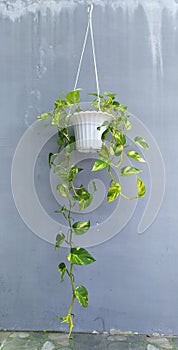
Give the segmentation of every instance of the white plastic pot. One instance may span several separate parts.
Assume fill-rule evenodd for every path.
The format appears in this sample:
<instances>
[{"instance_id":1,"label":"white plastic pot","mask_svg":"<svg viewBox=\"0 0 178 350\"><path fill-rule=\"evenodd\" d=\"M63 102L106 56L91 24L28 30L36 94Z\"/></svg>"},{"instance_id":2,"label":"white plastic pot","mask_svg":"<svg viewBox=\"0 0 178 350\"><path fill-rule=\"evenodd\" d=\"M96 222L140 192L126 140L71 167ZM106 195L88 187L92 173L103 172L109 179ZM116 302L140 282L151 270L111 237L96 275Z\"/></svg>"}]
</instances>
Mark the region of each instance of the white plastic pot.
<instances>
[{"instance_id":1,"label":"white plastic pot","mask_svg":"<svg viewBox=\"0 0 178 350\"><path fill-rule=\"evenodd\" d=\"M110 114L104 112L98 111L81 111L83 112L75 113L73 114L70 121L72 123L70 124L74 126L74 131L76 143L76 149L81 152L95 152L100 149L101 149L102 143L101 136L104 131L106 128L106 126L102 126L101 130L97 130L97 127L102 125L104 121L111 121L112 117Z\"/></svg>"}]
</instances>

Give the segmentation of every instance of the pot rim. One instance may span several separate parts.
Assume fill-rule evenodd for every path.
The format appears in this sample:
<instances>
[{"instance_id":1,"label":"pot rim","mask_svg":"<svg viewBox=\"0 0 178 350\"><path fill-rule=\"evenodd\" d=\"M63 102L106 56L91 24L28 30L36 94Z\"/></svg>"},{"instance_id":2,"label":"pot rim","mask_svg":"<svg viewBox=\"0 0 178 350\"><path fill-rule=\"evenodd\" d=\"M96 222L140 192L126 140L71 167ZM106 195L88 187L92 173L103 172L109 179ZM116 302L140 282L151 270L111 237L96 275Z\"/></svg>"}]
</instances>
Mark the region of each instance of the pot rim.
<instances>
[{"instance_id":1,"label":"pot rim","mask_svg":"<svg viewBox=\"0 0 178 350\"><path fill-rule=\"evenodd\" d=\"M89 110L85 110L87 111L82 111L76 112L71 115L72 116L70 117L75 116L79 114L79 115L84 114L93 114L102 115L100 116L104 115L107 116L111 118L113 118L113 115L109 113L103 111Z\"/></svg>"},{"instance_id":2,"label":"pot rim","mask_svg":"<svg viewBox=\"0 0 178 350\"><path fill-rule=\"evenodd\" d=\"M92 111L88 110L89 111L82 111L73 113L70 117L70 123L71 125L82 124L88 124L86 123L93 124L100 124L100 120L97 118L105 120L110 121L113 119L113 115L106 112L101 111L97 111L93 110ZM83 121L82 118L82 117L84 117ZM93 115L93 119L92 121L92 117ZM78 120L76 119L79 118ZM102 120L101 121L102 123Z\"/></svg>"}]
</instances>

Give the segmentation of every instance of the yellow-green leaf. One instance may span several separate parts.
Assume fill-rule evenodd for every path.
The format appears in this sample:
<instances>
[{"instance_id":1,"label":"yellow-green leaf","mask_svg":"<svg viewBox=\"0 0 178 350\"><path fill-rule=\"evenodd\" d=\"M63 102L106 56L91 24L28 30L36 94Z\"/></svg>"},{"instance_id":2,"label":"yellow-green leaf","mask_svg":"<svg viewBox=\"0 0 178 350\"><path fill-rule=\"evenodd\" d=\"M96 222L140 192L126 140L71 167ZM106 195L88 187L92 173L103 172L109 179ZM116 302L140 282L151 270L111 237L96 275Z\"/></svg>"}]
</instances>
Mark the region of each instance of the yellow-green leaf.
<instances>
[{"instance_id":1,"label":"yellow-green leaf","mask_svg":"<svg viewBox=\"0 0 178 350\"><path fill-rule=\"evenodd\" d=\"M48 119L52 117L52 114L48 112L46 112L38 116L37 117L38 120L43 120Z\"/></svg>"},{"instance_id":2,"label":"yellow-green leaf","mask_svg":"<svg viewBox=\"0 0 178 350\"><path fill-rule=\"evenodd\" d=\"M90 221L84 222L81 221L74 223L72 226L73 229L75 234L77 235L81 235L85 233L89 230L90 226Z\"/></svg>"},{"instance_id":3,"label":"yellow-green leaf","mask_svg":"<svg viewBox=\"0 0 178 350\"><path fill-rule=\"evenodd\" d=\"M88 199L86 199L80 198L79 202L79 206L80 210L84 210L86 208L91 204L93 197L93 196L94 195L90 194Z\"/></svg>"},{"instance_id":4,"label":"yellow-green leaf","mask_svg":"<svg viewBox=\"0 0 178 350\"><path fill-rule=\"evenodd\" d=\"M109 155L109 151L107 147L103 144L101 150L99 152L100 159L106 162L106 164L109 160L110 161Z\"/></svg>"},{"instance_id":5,"label":"yellow-green leaf","mask_svg":"<svg viewBox=\"0 0 178 350\"><path fill-rule=\"evenodd\" d=\"M64 206L62 206L60 210L56 210L53 212L58 213L63 213L67 212L67 208Z\"/></svg>"},{"instance_id":6,"label":"yellow-green leaf","mask_svg":"<svg viewBox=\"0 0 178 350\"><path fill-rule=\"evenodd\" d=\"M107 167L108 167L109 164L110 163L99 159L97 160L96 160L93 166L92 171L96 171L101 170Z\"/></svg>"},{"instance_id":7,"label":"yellow-green leaf","mask_svg":"<svg viewBox=\"0 0 178 350\"><path fill-rule=\"evenodd\" d=\"M121 169L120 173L122 177L123 176L126 176L139 173L143 171L134 167L126 166L122 168Z\"/></svg>"},{"instance_id":8,"label":"yellow-green leaf","mask_svg":"<svg viewBox=\"0 0 178 350\"><path fill-rule=\"evenodd\" d=\"M139 198L145 195L146 191L146 188L142 180L140 179L142 178L137 177L137 186L138 196Z\"/></svg>"},{"instance_id":9,"label":"yellow-green leaf","mask_svg":"<svg viewBox=\"0 0 178 350\"><path fill-rule=\"evenodd\" d=\"M113 184L112 184L108 191L107 197L107 201L110 202L114 201L119 195L121 191L121 185L119 183L115 183Z\"/></svg>"},{"instance_id":10,"label":"yellow-green leaf","mask_svg":"<svg viewBox=\"0 0 178 350\"><path fill-rule=\"evenodd\" d=\"M80 304L84 307L87 307L88 305L88 292L86 288L84 286L80 285L76 287L75 291L75 295Z\"/></svg>"},{"instance_id":11,"label":"yellow-green leaf","mask_svg":"<svg viewBox=\"0 0 178 350\"><path fill-rule=\"evenodd\" d=\"M58 192L61 196L69 198L70 196L69 189L67 185L68 184L58 184L57 186L57 190Z\"/></svg>"},{"instance_id":12,"label":"yellow-green leaf","mask_svg":"<svg viewBox=\"0 0 178 350\"><path fill-rule=\"evenodd\" d=\"M126 129L129 130L130 130L132 126L130 122L127 120L125 120L124 123Z\"/></svg>"},{"instance_id":13,"label":"yellow-green leaf","mask_svg":"<svg viewBox=\"0 0 178 350\"><path fill-rule=\"evenodd\" d=\"M126 142L126 136L120 132L114 129L113 132L113 134L117 141L118 144L119 142L119 144L124 146Z\"/></svg>"},{"instance_id":14,"label":"yellow-green leaf","mask_svg":"<svg viewBox=\"0 0 178 350\"><path fill-rule=\"evenodd\" d=\"M104 92L104 96L105 95L111 99L113 99L111 100L115 99L116 94L115 94L108 92Z\"/></svg>"},{"instance_id":15,"label":"yellow-green leaf","mask_svg":"<svg viewBox=\"0 0 178 350\"><path fill-rule=\"evenodd\" d=\"M80 101L80 93L78 89L73 91L72 91L67 94L66 97L66 101L69 105L78 104Z\"/></svg>"},{"instance_id":16,"label":"yellow-green leaf","mask_svg":"<svg viewBox=\"0 0 178 350\"><path fill-rule=\"evenodd\" d=\"M81 185L79 189L76 191L76 195L73 196L74 200L79 201L79 204L80 210L84 210L85 208L91 204L93 196L92 195L92 194L87 191L83 185Z\"/></svg>"},{"instance_id":17,"label":"yellow-green leaf","mask_svg":"<svg viewBox=\"0 0 178 350\"><path fill-rule=\"evenodd\" d=\"M145 162L145 160L139 155L140 154L135 151L128 151L127 154L127 156L140 162Z\"/></svg>"},{"instance_id":18,"label":"yellow-green leaf","mask_svg":"<svg viewBox=\"0 0 178 350\"><path fill-rule=\"evenodd\" d=\"M89 252L83 248L77 247L73 247L75 248L71 248L71 252L67 257L69 261L73 264L82 265L87 265L92 263L95 262L95 259L91 256Z\"/></svg>"},{"instance_id":19,"label":"yellow-green leaf","mask_svg":"<svg viewBox=\"0 0 178 350\"><path fill-rule=\"evenodd\" d=\"M119 145L116 141L116 143L111 144L110 148L110 152L111 154L116 156L120 156L124 148L124 146L120 144Z\"/></svg>"},{"instance_id":20,"label":"yellow-green leaf","mask_svg":"<svg viewBox=\"0 0 178 350\"><path fill-rule=\"evenodd\" d=\"M61 282L63 282L64 278L63 280L64 275L67 270L67 268L64 262L63 262L59 264L58 267L58 272L62 273L61 274Z\"/></svg>"},{"instance_id":21,"label":"yellow-green leaf","mask_svg":"<svg viewBox=\"0 0 178 350\"><path fill-rule=\"evenodd\" d=\"M55 112L52 119L52 125L57 126L58 126L59 122L60 115L60 111L56 113L57 112Z\"/></svg>"},{"instance_id":22,"label":"yellow-green leaf","mask_svg":"<svg viewBox=\"0 0 178 350\"><path fill-rule=\"evenodd\" d=\"M136 136L138 137L134 137L136 138L134 139L137 144L144 149L148 149L149 147L147 143L144 138L143 138L139 136Z\"/></svg>"},{"instance_id":23,"label":"yellow-green leaf","mask_svg":"<svg viewBox=\"0 0 178 350\"><path fill-rule=\"evenodd\" d=\"M84 169L79 168L75 165L72 165L70 169L68 177L68 181L70 182L74 180L76 175L77 174Z\"/></svg>"},{"instance_id":24,"label":"yellow-green leaf","mask_svg":"<svg viewBox=\"0 0 178 350\"><path fill-rule=\"evenodd\" d=\"M57 233L56 239L55 250L58 250L60 246L61 246L65 239L65 235L61 232L60 231L58 235Z\"/></svg>"}]
</instances>

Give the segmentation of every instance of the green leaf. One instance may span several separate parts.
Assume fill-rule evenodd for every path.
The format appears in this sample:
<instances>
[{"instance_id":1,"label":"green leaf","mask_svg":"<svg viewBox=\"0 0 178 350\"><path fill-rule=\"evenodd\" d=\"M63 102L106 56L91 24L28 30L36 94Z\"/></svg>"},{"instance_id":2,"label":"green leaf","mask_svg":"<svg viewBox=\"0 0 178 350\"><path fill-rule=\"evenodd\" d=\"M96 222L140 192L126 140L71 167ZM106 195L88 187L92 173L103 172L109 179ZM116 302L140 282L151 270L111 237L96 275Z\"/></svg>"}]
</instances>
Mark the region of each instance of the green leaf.
<instances>
[{"instance_id":1,"label":"green leaf","mask_svg":"<svg viewBox=\"0 0 178 350\"><path fill-rule=\"evenodd\" d=\"M56 239L55 250L58 250L60 246L61 246L65 239L65 236L61 231L58 235L57 233Z\"/></svg>"},{"instance_id":2,"label":"green leaf","mask_svg":"<svg viewBox=\"0 0 178 350\"><path fill-rule=\"evenodd\" d=\"M86 288L84 286L80 285L76 287L75 291L75 295L78 301L83 307L87 307L88 305L88 292Z\"/></svg>"},{"instance_id":3,"label":"green leaf","mask_svg":"<svg viewBox=\"0 0 178 350\"><path fill-rule=\"evenodd\" d=\"M48 119L52 117L52 114L47 112L44 113L38 116L37 117L38 120L43 120Z\"/></svg>"},{"instance_id":4,"label":"green leaf","mask_svg":"<svg viewBox=\"0 0 178 350\"><path fill-rule=\"evenodd\" d=\"M115 154L114 150L113 145L110 145L109 150L110 150L110 154L113 156Z\"/></svg>"},{"instance_id":5,"label":"green leaf","mask_svg":"<svg viewBox=\"0 0 178 350\"><path fill-rule=\"evenodd\" d=\"M107 167L109 167L107 166L111 163L109 162L108 162L98 159L100 160L96 160L93 166L92 171L96 171L101 170Z\"/></svg>"},{"instance_id":6,"label":"green leaf","mask_svg":"<svg viewBox=\"0 0 178 350\"><path fill-rule=\"evenodd\" d=\"M78 195L73 197L77 200L85 199L83 200L85 200L89 199L90 195L90 194L82 184L81 184L79 189L76 191L77 194Z\"/></svg>"},{"instance_id":7,"label":"green leaf","mask_svg":"<svg viewBox=\"0 0 178 350\"><path fill-rule=\"evenodd\" d=\"M52 154L54 153L49 153L49 158L48 156L49 164L50 168L53 164L55 168L55 164L53 162L53 158L56 158L59 154L60 153L56 153Z\"/></svg>"},{"instance_id":8,"label":"green leaf","mask_svg":"<svg viewBox=\"0 0 178 350\"><path fill-rule=\"evenodd\" d=\"M48 161L49 163L50 168L51 167L53 163L53 155L54 157L53 153L49 153Z\"/></svg>"},{"instance_id":9,"label":"green leaf","mask_svg":"<svg viewBox=\"0 0 178 350\"><path fill-rule=\"evenodd\" d=\"M137 186L138 196L139 198L145 195L146 191L146 188L142 180L140 179L142 178L137 177Z\"/></svg>"},{"instance_id":10,"label":"green leaf","mask_svg":"<svg viewBox=\"0 0 178 350\"><path fill-rule=\"evenodd\" d=\"M140 162L145 162L145 160L139 155L140 154L135 151L129 151L128 153L127 151L127 156L128 156Z\"/></svg>"},{"instance_id":11,"label":"green leaf","mask_svg":"<svg viewBox=\"0 0 178 350\"><path fill-rule=\"evenodd\" d=\"M59 111L58 113L54 113L53 115L52 122L51 121L52 125L57 126L58 126L59 122L60 114L61 114Z\"/></svg>"},{"instance_id":12,"label":"green leaf","mask_svg":"<svg viewBox=\"0 0 178 350\"><path fill-rule=\"evenodd\" d=\"M73 135L69 137L69 142L70 144L75 142L75 136Z\"/></svg>"},{"instance_id":13,"label":"green leaf","mask_svg":"<svg viewBox=\"0 0 178 350\"><path fill-rule=\"evenodd\" d=\"M80 222L75 222L72 226L73 229L75 234L77 235L81 235L85 233L89 230L90 226L90 221L85 221L87 222L78 221Z\"/></svg>"},{"instance_id":14,"label":"green leaf","mask_svg":"<svg viewBox=\"0 0 178 350\"><path fill-rule=\"evenodd\" d=\"M89 97L90 96L98 97L98 95L97 93L88 93ZM99 99L100 97L102 100L103 96L101 95L99 95Z\"/></svg>"},{"instance_id":15,"label":"green leaf","mask_svg":"<svg viewBox=\"0 0 178 350\"><path fill-rule=\"evenodd\" d=\"M79 202L79 206L80 210L83 210L91 204L93 198L92 194L89 194L89 197L86 199L80 198Z\"/></svg>"},{"instance_id":16,"label":"green leaf","mask_svg":"<svg viewBox=\"0 0 178 350\"><path fill-rule=\"evenodd\" d=\"M112 184L108 191L107 197L107 201L110 202L114 201L119 195L121 192L121 185L119 183L115 183L113 184Z\"/></svg>"},{"instance_id":17,"label":"green leaf","mask_svg":"<svg viewBox=\"0 0 178 350\"><path fill-rule=\"evenodd\" d=\"M60 165L62 164L58 164L54 165L54 173L59 175L59 177L63 180L67 180L68 178L68 170L65 168Z\"/></svg>"},{"instance_id":18,"label":"green leaf","mask_svg":"<svg viewBox=\"0 0 178 350\"><path fill-rule=\"evenodd\" d=\"M65 143L69 141L69 139L68 130L66 128L62 128L64 129L58 130L58 135L57 142L60 147L64 146L67 144Z\"/></svg>"},{"instance_id":19,"label":"green leaf","mask_svg":"<svg viewBox=\"0 0 178 350\"><path fill-rule=\"evenodd\" d=\"M74 105L79 103L80 101L80 93L78 89L73 91L72 91L67 94L66 97L66 101L69 105L73 105L74 103Z\"/></svg>"},{"instance_id":20,"label":"green leaf","mask_svg":"<svg viewBox=\"0 0 178 350\"><path fill-rule=\"evenodd\" d=\"M69 182L74 180L77 173L78 173L83 170L82 168L78 168L76 165L72 165L69 172L68 179Z\"/></svg>"},{"instance_id":21,"label":"green leaf","mask_svg":"<svg viewBox=\"0 0 178 350\"><path fill-rule=\"evenodd\" d=\"M63 107L63 103L61 97L62 99L62 95L59 99L60 100L55 100L54 103L54 107L55 109Z\"/></svg>"},{"instance_id":22,"label":"green leaf","mask_svg":"<svg viewBox=\"0 0 178 350\"><path fill-rule=\"evenodd\" d=\"M65 206L61 206L63 207L59 210L55 210L54 212L57 213L63 213L67 212L67 208Z\"/></svg>"},{"instance_id":23,"label":"green leaf","mask_svg":"<svg viewBox=\"0 0 178 350\"><path fill-rule=\"evenodd\" d=\"M112 130L112 132L117 141L117 143L118 143L124 146L126 142L126 136L118 131L116 130Z\"/></svg>"},{"instance_id":24,"label":"green leaf","mask_svg":"<svg viewBox=\"0 0 178 350\"><path fill-rule=\"evenodd\" d=\"M132 126L130 122L131 121L125 120L124 123L126 129L129 130L130 130Z\"/></svg>"},{"instance_id":25,"label":"green leaf","mask_svg":"<svg viewBox=\"0 0 178 350\"><path fill-rule=\"evenodd\" d=\"M69 154L73 151L74 151L75 147L75 145L73 144L69 144L71 143L67 144L65 148L65 152Z\"/></svg>"},{"instance_id":26,"label":"green leaf","mask_svg":"<svg viewBox=\"0 0 178 350\"><path fill-rule=\"evenodd\" d=\"M83 248L77 247L73 248L71 248L71 252L67 257L69 261L73 264L82 265L87 265L92 263L95 262L95 259L91 256L89 252Z\"/></svg>"},{"instance_id":27,"label":"green leaf","mask_svg":"<svg viewBox=\"0 0 178 350\"><path fill-rule=\"evenodd\" d=\"M121 112L124 112L125 114L125 112L128 108L129 107L122 104L120 104L120 108Z\"/></svg>"},{"instance_id":28,"label":"green leaf","mask_svg":"<svg viewBox=\"0 0 178 350\"><path fill-rule=\"evenodd\" d=\"M107 136L109 132L109 128L108 128L103 132L101 137L102 141L106 140Z\"/></svg>"},{"instance_id":29,"label":"green leaf","mask_svg":"<svg viewBox=\"0 0 178 350\"><path fill-rule=\"evenodd\" d=\"M110 99L114 99L116 95L117 94L115 94L108 92L104 92L104 95L110 98Z\"/></svg>"},{"instance_id":30,"label":"green leaf","mask_svg":"<svg viewBox=\"0 0 178 350\"><path fill-rule=\"evenodd\" d=\"M111 155L120 156L124 148L124 146L120 144L118 144L117 142L112 144L111 143L110 150Z\"/></svg>"},{"instance_id":31,"label":"green leaf","mask_svg":"<svg viewBox=\"0 0 178 350\"><path fill-rule=\"evenodd\" d=\"M64 138L60 137L62 136L60 134L57 139L57 143L61 148L64 144Z\"/></svg>"},{"instance_id":32,"label":"green leaf","mask_svg":"<svg viewBox=\"0 0 178 350\"><path fill-rule=\"evenodd\" d=\"M79 189L76 191L76 195L73 196L74 200L79 201L79 204L80 210L83 210L91 204L93 197L93 195L87 191L83 185L81 185Z\"/></svg>"},{"instance_id":33,"label":"green leaf","mask_svg":"<svg viewBox=\"0 0 178 350\"><path fill-rule=\"evenodd\" d=\"M113 101L113 105L115 109L116 108L117 111L118 108L117 107L121 106L119 105L121 104L117 101Z\"/></svg>"},{"instance_id":34,"label":"green leaf","mask_svg":"<svg viewBox=\"0 0 178 350\"><path fill-rule=\"evenodd\" d=\"M121 176L126 176L142 172L143 171L134 167L126 166L120 169L122 170L120 172Z\"/></svg>"},{"instance_id":35,"label":"green leaf","mask_svg":"<svg viewBox=\"0 0 178 350\"><path fill-rule=\"evenodd\" d=\"M54 102L54 107L55 109L59 109L64 110L66 106L67 105L65 100L62 99L63 95L63 94L59 96L59 99Z\"/></svg>"},{"instance_id":36,"label":"green leaf","mask_svg":"<svg viewBox=\"0 0 178 350\"><path fill-rule=\"evenodd\" d=\"M64 184L58 184L57 186L57 190L60 195L67 198L70 198L69 188L68 185L63 183Z\"/></svg>"},{"instance_id":37,"label":"green leaf","mask_svg":"<svg viewBox=\"0 0 178 350\"><path fill-rule=\"evenodd\" d=\"M64 275L67 270L67 268L64 262L63 262L59 264L58 267L58 272L62 273L61 274L61 283L63 280Z\"/></svg>"},{"instance_id":38,"label":"green leaf","mask_svg":"<svg viewBox=\"0 0 178 350\"><path fill-rule=\"evenodd\" d=\"M108 160L110 163L109 151L107 147L105 147L107 146L103 144L101 150L99 152L100 159L106 161L108 164Z\"/></svg>"},{"instance_id":39,"label":"green leaf","mask_svg":"<svg viewBox=\"0 0 178 350\"><path fill-rule=\"evenodd\" d=\"M138 136L136 137L134 138L136 139L134 139L137 144L144 149L148 149L149 147L146 141L144 140L146 139L141 138L143 137Z\"/></svg>"}]
</instances>

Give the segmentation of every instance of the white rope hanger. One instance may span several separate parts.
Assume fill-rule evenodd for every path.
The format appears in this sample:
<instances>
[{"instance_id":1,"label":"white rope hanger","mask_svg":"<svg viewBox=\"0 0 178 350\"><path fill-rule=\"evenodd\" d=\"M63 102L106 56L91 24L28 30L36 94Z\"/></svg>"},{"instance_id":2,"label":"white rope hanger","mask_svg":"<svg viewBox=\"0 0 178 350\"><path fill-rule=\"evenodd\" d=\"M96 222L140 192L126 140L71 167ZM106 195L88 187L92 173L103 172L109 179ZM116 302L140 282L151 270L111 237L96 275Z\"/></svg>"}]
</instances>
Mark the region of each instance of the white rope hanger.
<instances>
[{"instance_id":1,"label":"white rope hanger","mask_svg":"<svg viewBox=\"0 0 178 350\"><path fill-rule=\"evenodd\" d=\"M84 39L81 55L78 68L75 82L74 89L74 91L77 87L78 82L81 69L81 67L85 50L89 32L90 29L91 42L92 46L93 61L94 63L95 76L97 93L98 99L99 109L100 111L100 91L98 73L97 64L96 59L95 46L93 30L92 18L93 12L93 4L92 4L88 6L88 22Z\"/></svg>"}]
</instances>

